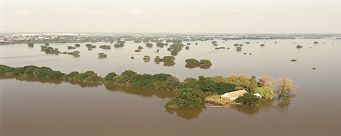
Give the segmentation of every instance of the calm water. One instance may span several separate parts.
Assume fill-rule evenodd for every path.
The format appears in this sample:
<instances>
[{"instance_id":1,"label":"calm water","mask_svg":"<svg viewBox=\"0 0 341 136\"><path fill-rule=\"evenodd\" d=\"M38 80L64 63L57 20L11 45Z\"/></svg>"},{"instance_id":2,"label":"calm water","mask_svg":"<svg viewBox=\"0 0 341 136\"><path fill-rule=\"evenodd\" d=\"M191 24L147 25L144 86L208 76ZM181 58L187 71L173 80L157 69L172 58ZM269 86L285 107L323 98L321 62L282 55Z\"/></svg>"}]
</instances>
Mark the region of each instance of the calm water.
<instances>
[{"instance_id":1,"label":"calm water","mask_svg":"<svg viewBox=\"0 0 341 136\"><path fill-rule=\"evenodd\" d=\"M341 40L325 39L319 39L319 44L313 45L314 40L247 40L252 43L243 46L243 51L237 52L233 46L234 43L242 43L246 41L218 41L219 46L230 47L231 49L215 50L210 41L201 42L197 45L192 44L189 50L183 49L176 58L176 66L168 67L153 62L153 58L158 55L162 56L169 55L165 48L161 48L159 53L155 53L156 47L144 49L138 53L133 52L141 44L128 42L124 48L105 50L97 48L89 52L83 43L79 49L82 57L76 58L66 55L47 55L40 51L39 45L29 49L26 45L16 45L0 46L0 63L12 66L20 66L31 65L46 66L64 72L93 70L103 76L107 73L113 71L120 73L125 70L129 69L142 73L169 73L181 79L188 77L224 75L234 74L267 75L277 78L282 77L288 77L295 81L297 88L294 92L296 96L286 103L280 103L276 101L266 103L258 107L236 107L214 108L209 104L203 109L188 111L167 111L163 106L175 92L169 91L140 90L123 88L115 88L107 86L87 87L65 83L55 83L31 81L21 81L13 79L0 79L0 134L6 136L61 136L124 135L211 135L295 135L299 136L306 135L341 135L341 113ZM186 58L210 59L214 65L209 69L187 69L184 62ZM67 51L66 47L71 44L49 44L53 47L57 47L62 51ZM100 52L108 53L108 58L99 60L96 55ZM144 63L142 59L144 55L150 55L152 59L150 63ZM303 45L303 49L296 49L297 44ZM259 47L260 43L265 43L266 47ZM244 51L253 55L243 55ZM290 59L297 59L297 62L291 62ZM94 43L98 46L106 43ZM135 59L129 59L133 55ZM311 70L314 66L317 70Z\"/></svg>"}]
</instances>

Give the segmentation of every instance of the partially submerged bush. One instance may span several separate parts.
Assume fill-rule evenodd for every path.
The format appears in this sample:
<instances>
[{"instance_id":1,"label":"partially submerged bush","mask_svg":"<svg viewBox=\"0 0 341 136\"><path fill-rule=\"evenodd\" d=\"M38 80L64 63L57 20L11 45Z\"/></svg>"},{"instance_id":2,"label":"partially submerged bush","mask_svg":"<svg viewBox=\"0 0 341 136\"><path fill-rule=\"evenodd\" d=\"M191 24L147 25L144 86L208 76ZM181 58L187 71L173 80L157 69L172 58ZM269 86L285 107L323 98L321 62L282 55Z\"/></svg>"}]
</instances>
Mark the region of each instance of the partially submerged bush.
<instances>
[{"instance_id":1,"label":"partially submerged bush","mask_svg":"<svg viewBox=\"0 0 341 136\"><path fill-rule=\"evenodd\" d=\"M34 43L28 43L28 47L33 48L34 47Z\"/></svg>"},{"instance_id":2,"label":"partially submerged bush","mask_svg":"<svg viewBox=\"0 0 341 136\"><path fill-rule=\"evenodd\" d=\"M76 48L75 47L71 46L67 46L67 49L71 50Z\"/></svg>"},{"instance_id":3,"label":"partially submerged bush","mask_svg":"<svg viewBox=\"0 0 341 136\"><path fill-rule=\"evenodd\" d=\"M149 62L150 60L150 56L144 56L143 58L144 62Z\"/></svg>"},{"instance_id":4,"label":"partially submerged bush","mask_svg":"<svg viewBox=\"0 0 341 136\"><path fill-rule=\"evenodd\" d=\"M249 105L254 105L258 103L260 99L259 97L251 93L246 93L242 96L238 97L235 101L235 102Z\"/></svg>"},{"instance_id":5,"label":"partially submerged bush","mask_svg":"<svg viewBox=\"0 0 341 136\"><path fill-rule=\"evenodd\" d=\"M111 48L111 46L109 45L102 45L98 47L106 50L110 50Z\"/></svg>"},{"instance_id":6,"label":"partially submerged bush","mask_svg":"<svg viewBox=\"0 0 341 136\"><path fill-rule=\"evenodd\" d=\"M200 60L201 61L192 58L191 59L187 59L185 60L186 64L185 67L187 68L191 68L189 69L200 67L202 69L207 69L211 67L212 65L211 61L206 59Z\"/></svg>"},{"instance_id":7,"label":"partially submerged bush","mask_svg":"<svg viewBox=\"0 0 341 136\"><path fill-rule=\"evenodd\" d=\"M265 86L263 87L257 87L254 91L254 93L259 93L262 97L264 99L273 99L274 95L275 95L273 89L271 87Z\"/></svg>"},{"instance_id":8,"label":"partially submerged bush","mask_svg":"<svg viewBox=\"0 0 341 136\"><path fill-rule=\"evenodd\" d=\"M188 88L180 90L178 95L170 100L166 105L166 108L194 108L203 107L204 105L204 103L205 95L199 90L191 88Z\"/></svg>"},{"instance_id":9,"label":"partially submerged bush","mask_svg":"<svg viewBox=\"0 0 341 136\"><path fill-rule=\"evenodd\" d=\"M175 65L175 61L174 63L175 57L171 56L164 56L162 60L163 60L164 67L165 66L171 66Z\"/></svg>"},{"instance_id":10,"label":"partially submerged bush","mask_svg":"<svg viewBox=\"0 0 341 136\"><path fill-rule=\"evenodd\" d=\"M146 47L151 48L153 47L153 44L151 43L146 43Z\"/></svg>"},{"instance_id":11,"label":"partially submerged bush","mask_svg":"<svg viewBox=\"0 0 341 136\"><path fill-rule=\"evenodd\" d=\"M206 59L202 60L200 60L200 68L203 69L207 69L211 67L212 65L211 61Z\"/></svg>"},{"instance_id":12,"label":"partially submerged bush","mask_svg":"<svg viewBox=\"0 0 341 136\"><path fill-rule=\"evenodd\" d=\"M98 58L103 59L103 58L107 58L107 55L104 53L98 53Z\"/></svg>"},{"instance_id":13,"label":"partially submerged bush","mask_svg":"<svg viewBox=\"0 0 341 136\"><path fill-rule=\"evenodd\" d=\"M120 48L124 47L124 43L117 43L115 44L114 45L115 48Z\"/></svg>"}]
</instances>

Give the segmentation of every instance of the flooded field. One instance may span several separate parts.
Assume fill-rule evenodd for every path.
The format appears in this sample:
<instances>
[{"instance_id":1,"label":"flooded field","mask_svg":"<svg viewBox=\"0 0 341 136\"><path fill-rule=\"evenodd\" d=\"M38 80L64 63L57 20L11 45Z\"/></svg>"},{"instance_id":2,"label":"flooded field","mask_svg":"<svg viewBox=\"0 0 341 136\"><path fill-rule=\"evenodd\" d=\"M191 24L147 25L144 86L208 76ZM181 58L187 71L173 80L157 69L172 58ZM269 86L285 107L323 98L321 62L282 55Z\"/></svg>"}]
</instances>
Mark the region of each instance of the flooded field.
<instances>
[{"instance_id":1,"label":"flooded field","mask_svg":"<svg viewBox=\"0 0 341 136\"><path fill-rule=\"evenodd\" d=\"M57 83L30 81L21 81L14 79L0 79L0 134L6 136L61 136L124 135L195 135L199 136L216 135L298 135L337 135L341 133L340 127L341 123L341 83L341 40L331 39L297 39L293 40L231 40L225 41L217 40L218 46L213 46L210 41L190 42L189 50L182 49L176 57L175 66L164 66L153 62L154 56L165 56L170 55L166 48L157 48L154 43L153 48L148 48L142 43L126 42L125 47L106 50L98 48L99 45L114 45L109 43L91 43L98 47L90 51L86 48L84 42L76 50L80 51L80 57L76 58L69 55L51 55L41 52L40 46L44 44L35 44L34 48L28 48L26 44L0 45L0 64L16 67L29 65L44 66L67 73L74 71L82 72L91 70L103 76L110 72L120 73L129 69L141 73L155 74L160 73L168 73L182 80L187 77L208 76L225 76L233 74L242 74L259 76L266 75L276 78L288 77L296 83L297 87L294 91L295 97L284 103L273 100L256 107L250 106L236 106L220 108L213 107L208 103L204 109L196 110L182 110L174 111L166 110L164 105L175 92L169 91L158 91L124 88L116 88L102 85L95 87L86 87L63 82ZM213 65L208 69L189 69L184 66L187 58L204 59L210 59ZM50 43L51 47L59 48L60 51L68 51L67 46L74 46L75 43ZM104 59L98 59L98 53L104 52L109 56ZM241 52L237 51L234 43L244 44ZM147 63L143 61L143 55L150 55L151 61ZM133 52L139 45L144 47L141 52ZM296 45L301 45L304 47L297 50ZM225 47L225 49L214 49L217 47ZM266 44L262 48L260 44ZM293 58L297 62L291 62ZM318 40L318 44L313 43Z\"/></svg>"}]
</instances>

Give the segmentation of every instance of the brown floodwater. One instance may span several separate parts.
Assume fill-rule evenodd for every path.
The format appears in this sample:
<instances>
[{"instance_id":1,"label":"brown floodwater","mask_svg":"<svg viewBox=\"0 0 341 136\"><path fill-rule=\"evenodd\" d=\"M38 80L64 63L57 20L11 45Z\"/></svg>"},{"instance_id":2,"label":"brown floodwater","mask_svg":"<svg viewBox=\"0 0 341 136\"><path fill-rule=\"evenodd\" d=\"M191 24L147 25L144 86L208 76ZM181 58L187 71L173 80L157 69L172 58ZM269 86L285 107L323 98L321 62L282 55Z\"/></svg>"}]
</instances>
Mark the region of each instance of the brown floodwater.
<instances>
[{"instance_id":1,"label":"brown floodwater","mask_svg":"<svg viewBox=\"0 0 341 136\"><path fill-rule=\"evenodd\" d=\"M240 74L254 75L258 76L267 75L277 78L282 77L288 77L296 82L297 87L294 91L295 97L285 101L269 101L257 106L231 106L220 108L207 104L204 109L182 110L166 110L164 104L174 95L174 91L136 89L99 85L84 85L55 81L40 81L28 80L24 81L11 78L0 78L0 136L88 136L99 135L104 136L111 135L124 136L137 135L141 136L160 135L181 135L186 136L191 135L204 136L211 135L215 136L222 135L266 135L270 136L277 135L295 135L299 136L306 135L341 135L341 115L341 40L329 39L299 39L295 40L247 40L251 44L244 44L242 52L237 52L233 44L247 42L242 40L232 41L218 41L219 46L231 48L215 50L215 46L211 45L209 41L201 42L195 46L193 41L189 50L183 49L176 58L175 65L170 67L154 64L153 59L157 55L161 56L170 55L166 48L161 48L159 53L155 52L157 48L145 48L139 53L133 52L141 43L128 42L123 48L113 48L109 51L97 48L89 52L83 43L79 49L81 53L79 59L68 55L47 55L40 51L40 45L36 44L34 48L28 48L25 44L20 44L0 46L0 63L14 67L28 65L47 66L66 73L73 71L81 71L92 70L103 76L107 73L114 72L120 73L128 69L143 73L153 74L158 73L169 73L181 79L188 77ZM211 59L213 66L209 69L187 69L184 62L186 58ZM49 44L53 47L58 47L60 51L67 51L67 46L75 43L68 43L64 44ZM108 59L97 59L98 52L108 53ZM147 63L143 62L143 55L151 56L151 61ZM296 48L297 44L304 46L301 50ZM98 46L109 43L93 43ZM297 62L291 62L290 59L297 59ZM265 42L265 47L258 46ZM319 40L319 44L312 43ZM136 59L129 59L132 55Z\"/></svg>"}]
</instances>

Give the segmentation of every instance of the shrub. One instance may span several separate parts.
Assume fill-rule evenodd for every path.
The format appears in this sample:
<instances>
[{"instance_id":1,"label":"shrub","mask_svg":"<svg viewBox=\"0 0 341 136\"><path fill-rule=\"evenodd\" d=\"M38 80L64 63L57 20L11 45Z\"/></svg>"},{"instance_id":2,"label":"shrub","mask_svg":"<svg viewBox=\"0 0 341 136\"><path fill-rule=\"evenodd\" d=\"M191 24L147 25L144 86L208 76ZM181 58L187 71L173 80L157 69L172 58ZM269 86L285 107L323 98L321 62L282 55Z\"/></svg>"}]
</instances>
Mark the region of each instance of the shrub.
<instances>
[{"instance_id":1,"label":"shrub","mask_svg":"<svg viewBox=\"0 0 341 136\"><path fill-rule=\"evenodd\" d=\"M200 61L197 60L193 58L189 59L187 59L185 60L186 64L185 67L187 68L191 68L189 69L195 68L200 66Z\"/></svg>"},{"instance_id":2,"label":"shrub","mask_svg":"<svg viewBox=\"0 0 341 136\"><path fill-rule=\"evenodd\" d=\"M263 87L257 87L254 91L254 93L259 93L262 97L264 99L273 99L274 95L275 95L273 89L271 87L265 86Z\"/></svg>"},{"instance_id":3,"label":"shrub","mask_svg":"<svg viewBox=\"0 0 341 136\"><path fill-rule=\"evenodd\" d=\"M164 67L165 66L171 66L175 65L175 61L174 63L175 57L171 56L164 56L162 60L163 60Z\"/></svg>"},{"instance_id":4,"label":"shrub","mask_svg":"<svg viewBox=\"0 0 341 136\"><path fill-rule=\"evenodd\" d=\"M204 105L204 101L205 95L200 91L196 89L191 88L188 88L180 90L179 94L173 98L166 104L166 108L192 108L203 107Z\"/></svg>"},{"instance_id":5,"label":"shrub","mask_svg":"<svg viewBox=\"0 0 341 136\"><path fill-rule=\"evenodd\" d=\"M288 93L292 91L295 87L295 85L293 81L287 78L282 78L278 80L278 90L281 92L288 92Z\"/></svg>"},{"instance_id":6,"label":"shrub","mask_svg":"<svg viewBox=\"0 0 341 136\"><path fill-rule=\"evenodd\" d=\"M271 87L272 85L272 78L268 76L262 76L259 80L258 84L260 84L258 85L262 87L265 86Z\"/></svg>"},{"instance_id":7,"label":"shrub","mask_svg":"<svg viewBox=\"0 0 341 136\"><path fill-rule=\"evenodd\" d=\"M249 105L254 105L258 103L260 99L258 99L260 98L251 93L246 93L242 96L238 97L235 101L236 102Z\"/></svg>"},{"instance_id":8,"label":"shrub","mask_svg":"<svg viewBox=\"0 0 341 136\"><path fill-rule=\"evenodd\" d=\"M98 53L98 58L102 59L107 57L108 56L104 53Z\"/></svg>"},{"instance_id":9,"label":"shrub","mask_svg":"<svg viewBox=\"0 0 341 136\"><path fill-rule=\"evenodd\" d=\"M203 69L207 69L211 67L212 65L211 61L206 59L202 60L200 60L200 68Z\"/></svg>"},{"instance_id":10,"label":"shrub","mask_svg":"<svg viewBox=\"0 0 341 136\"><path fill-rule=\"evenodd\" d=\"M98 47L106 50L110 50L111 48L111 46L109 45L102 45Z\"/></svg>"},{"instance_id":11,"label":"shrub","mask_svg":"<svg viewBox=\"0 0 341 136\"><path fill-rule=\"evenodd\" d=\"M143 58L144 62L149 62L150 60L150 56L144 56Z\"/></svg>"}]
</instances>

